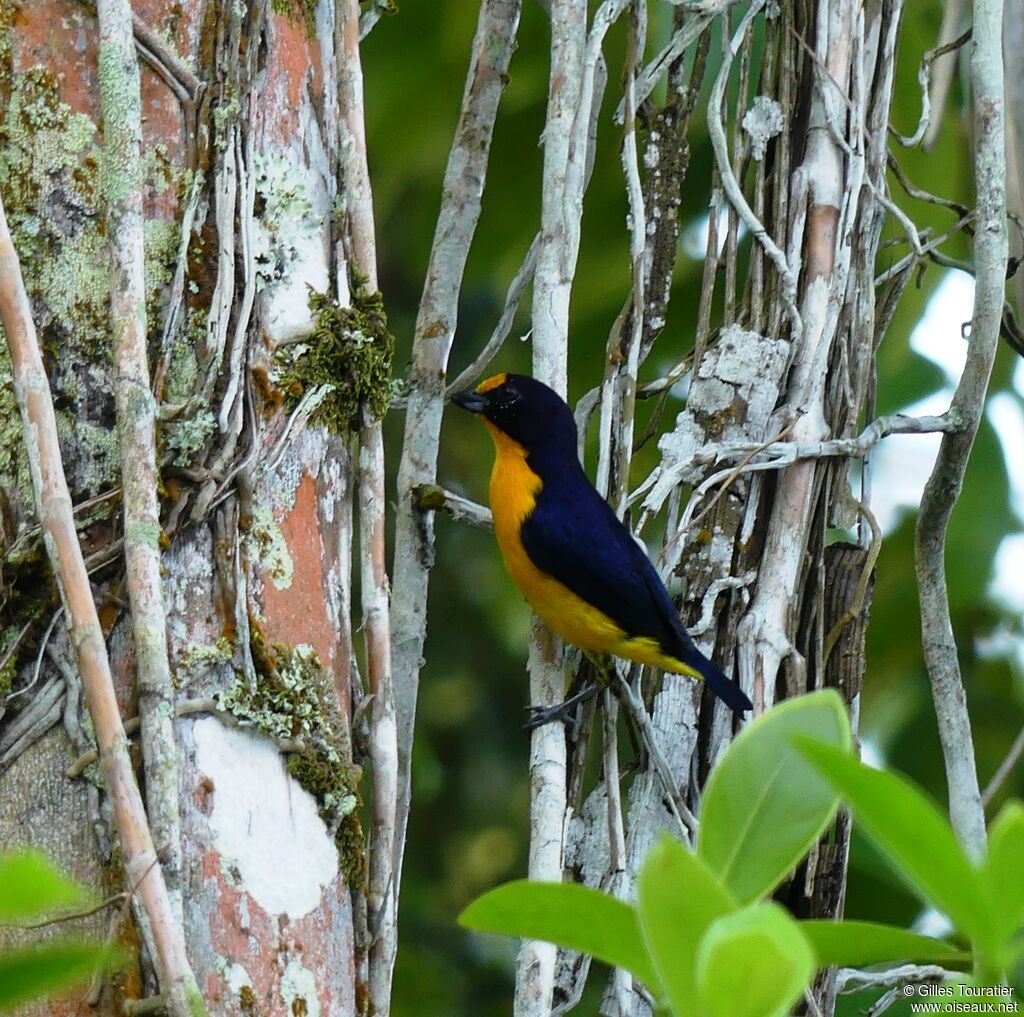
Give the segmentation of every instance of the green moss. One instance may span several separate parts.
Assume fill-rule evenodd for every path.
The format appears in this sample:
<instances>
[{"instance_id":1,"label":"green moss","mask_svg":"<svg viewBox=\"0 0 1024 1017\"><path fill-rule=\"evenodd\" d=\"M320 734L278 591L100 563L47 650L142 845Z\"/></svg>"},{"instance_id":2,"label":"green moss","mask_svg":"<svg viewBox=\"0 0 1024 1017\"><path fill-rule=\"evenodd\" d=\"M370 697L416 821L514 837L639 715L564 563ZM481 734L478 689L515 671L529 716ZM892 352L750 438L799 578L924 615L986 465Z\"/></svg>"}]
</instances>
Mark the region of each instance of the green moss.
<instances>
[{"instance_id":1,"label":"green moss","mask_svg":"<svg viewBox=\"0 0 1024 1017\"><path fill-rule=\"evenodd\" d=\"M305 645L292 647L280 642L268 645L254 626L251 646L257 679L254 689L241 676L228 692L216 695L222 708L277 739L299 739L305 747L288 758L287 770L317 801L319 814L333 836L339 852L339 863L350 885L362 885L365 879L363 841L358 819L360 768L348 761L346 726L338 708L332 681L313 649Z\"/></svg>"},{"instance_id":2,"label":"green moss","mask_svg":"<svg viewBox=\"0 0 1024 1017\"><path fill-rule=\"evenodd\" d=\"M188 402L195 392L199 375L199 363L196 351L198 343L202 342L205 332L206 312L197 308L192 308L189 313L186 329L175 337L171 345L168 368L164 381L164 397L167 402L173 404L183 404Z\"/></svg>"},{"instance_id":3,"label":"green moss","mask_svg":"<svg viewBox=\"0 0 1024 1017\"><path fill-rule=\"evenodd\" d=\"M34 307L42 305L37 324L44 333L53 328L92 348L108 345L107 307L109 299L109 263L96 178L98 161L94 122L59 100L56 76L43 68L34 68L17 77L12 84L11 96L0 129L0 184L15 246Z\"/></svg>"},{"instance_id":4,"label":"green moss","mask_svg":"<svg viewBox=\"0 0 1024 1017\"><path fill-rule=\"evenodd\" d=\"M274 13L287 17L291 20L303 19L310 38L315 38L317 0L271 0L271 8Z\"/></svg>"},{"instance_id":5,"label":"green moss","mask_svg":"<svg viewBox=\"0 0 1024 1017\"><path fill-rule=\"evenodd\" d=\"M342 307L325 294L310 291L309 304L315 319L314 331L308 341L283 347L278 353L275 380L284 393L289 409L293 408L306 391L323 385L327 393L311 414L311 419L334 432L343 433L359 428L362 407L366 406L374 417L380 419L387 413L392 395L392 371L395 341L388 328L381 293L368 293L358 282L353 291L352 306Z\"/></svg>"},{"instance_id":6,"label":"green moss","mask_svg":"<svg viewBox=\"0 0 1024 1017\"><path fill-rule=\"evenodd\" d=\"M78 502L118 483L119 467L115 436L111 334L109 318L110 262L106 217L107 200L122 193L128 179L118 168L124 161L124 140L111 131L101 147L94 121L61 101L57 75L39 66L15 75L10 62L9 31L16 4L0 0L0 185L14 244L20 259L53 392L72 497ZM32 519L32 498L6 353L0 353L0 485L10 490L23 519ZM179 239L179 225L157 221L145 223L147 302L151 322L156 323L164 289L169 282ZM100 53L101 83L108 110L123 111L130 98L127 74L111 49ZM176 173L161 145L145 151L142 170L149 186L158 194L176 185Z\"/></svg>"}]
</instances>

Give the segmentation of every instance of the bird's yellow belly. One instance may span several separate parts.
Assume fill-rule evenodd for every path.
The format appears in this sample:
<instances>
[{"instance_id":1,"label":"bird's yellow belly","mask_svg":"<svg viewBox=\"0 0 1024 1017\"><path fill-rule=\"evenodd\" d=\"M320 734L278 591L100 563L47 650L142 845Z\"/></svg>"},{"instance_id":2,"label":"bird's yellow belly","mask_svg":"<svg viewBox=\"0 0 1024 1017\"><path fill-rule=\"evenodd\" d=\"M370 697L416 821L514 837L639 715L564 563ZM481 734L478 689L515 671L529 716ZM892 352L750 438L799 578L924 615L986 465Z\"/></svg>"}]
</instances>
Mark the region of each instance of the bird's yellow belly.
<instances>
[{"instance_id":1,"label":"bird's yellow belly","mask_svg":"<svg viewBox=\"0 0 1024 1017\"><path fill-rule=\"evenodd\" d=\"M655 639L630 636L606 614L588 603L556 579L536 568L527 554L520 539L520 527L535 506L543 482L527 467L524 449L490 426L498 451L490 485L490 499L497 541L508 572L534 611L549 628L569 643L589 652L606 653L678 673L694 674L693 670L674 658L665 655Z\"/></svg>"}]
</instances>

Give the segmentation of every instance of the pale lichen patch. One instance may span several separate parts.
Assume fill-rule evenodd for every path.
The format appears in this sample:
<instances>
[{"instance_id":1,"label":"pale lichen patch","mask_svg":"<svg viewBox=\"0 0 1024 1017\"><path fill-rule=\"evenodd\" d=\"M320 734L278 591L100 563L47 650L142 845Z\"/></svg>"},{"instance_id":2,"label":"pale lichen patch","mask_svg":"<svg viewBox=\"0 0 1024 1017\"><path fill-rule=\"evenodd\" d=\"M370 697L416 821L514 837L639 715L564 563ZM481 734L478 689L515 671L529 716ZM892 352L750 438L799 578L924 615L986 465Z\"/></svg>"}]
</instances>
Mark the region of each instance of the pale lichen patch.
<instances>
[{"instance_id":1,"label":"pale lichen patch","mask_svg":"<svg viewBox=\"0 0 1024 1017\"><path fill-rule=\"evenodd\" d=\"M254 561L258 562L263 568L266 575L278 590L291 587L294 576L294 565L286 541L269 505L257 505L253 510L246 535L246 540Z\"/></svg>"},{"instance_id":2,"label":"pale lichen patch","mask_svg":"<svg viewBox=\"0 0 1024 1017\"><path fill-rule=\"evenodd\" d=\"M290 959L281 978L280 993L289 1014L311 1017L320 1017L320 1006L314 973L294 959Z\"/></svg>"}]
</instances>

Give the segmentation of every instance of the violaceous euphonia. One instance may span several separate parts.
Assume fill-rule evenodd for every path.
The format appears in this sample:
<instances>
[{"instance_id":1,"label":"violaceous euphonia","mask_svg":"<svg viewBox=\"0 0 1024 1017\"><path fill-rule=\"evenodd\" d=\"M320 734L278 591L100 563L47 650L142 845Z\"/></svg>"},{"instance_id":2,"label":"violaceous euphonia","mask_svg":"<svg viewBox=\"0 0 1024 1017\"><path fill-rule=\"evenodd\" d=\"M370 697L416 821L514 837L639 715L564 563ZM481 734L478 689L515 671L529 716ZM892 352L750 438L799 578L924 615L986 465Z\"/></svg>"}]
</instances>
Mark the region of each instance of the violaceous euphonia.
<instances>
[{"instance_id":1,"label":"violaceous euphonia","mask_svg":"<svg viewBox=\"0 0 1024 1017\"><path fill-rule=\"evenodd\" d=\"M753 707L745 693L700 652L685 629L665 587L647 555L587 478L577 454L577 430L571 410L555 391L533 378L515 374L499 374L453 396L455 404L480 416L492 436L496 454L488 491L497 541L508 572L538 616L559 636L590 654L610 654L678 674L704 679L714 693L738 714Z\"/></svg>"}]
</instances>

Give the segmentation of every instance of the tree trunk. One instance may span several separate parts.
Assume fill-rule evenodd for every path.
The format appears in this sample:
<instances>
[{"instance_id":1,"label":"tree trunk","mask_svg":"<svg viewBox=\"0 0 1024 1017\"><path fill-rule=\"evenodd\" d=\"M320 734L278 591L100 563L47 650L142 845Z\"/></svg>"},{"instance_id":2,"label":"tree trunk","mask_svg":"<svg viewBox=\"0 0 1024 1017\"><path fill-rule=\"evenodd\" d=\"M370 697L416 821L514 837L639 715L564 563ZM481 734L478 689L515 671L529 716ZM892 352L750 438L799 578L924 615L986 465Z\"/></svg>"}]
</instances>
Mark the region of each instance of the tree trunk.
<instances>
[{"instance_id":1,"label":"tree trunk","mask_svg":"<svg viewBox=\"0 0 1024 1017\"><path fill-rule=\"evenodd\" d=\"M150 376L160 409L158 453L162 480L162 601L178 717L173 722L177 769L168 806L181 825L181 843L156 843L171 896L181 895L187 954L211 1014L355 1013L362 1008L365 862L357 814L360 770L353 760L352 709L362 699L350 632L354 473L351 428L374 383L355 377L348 396L327 390L287 344L343 342L354 322L334 308L369 300L349 273L337 208L343 206L333 3L222 5L196 2L136 4L135 41L140 58ZM124 717L162 709L139 696L121 546L140 535L122 515L115 405L125 379L112 371L107 279L111 262L109 205L118 186L110 161L119 113L93 10L72 0L43 0L2 8L3 196L49 375L68 480ZM14 659L16 688L39 681L5 706L0 794L0 843L37 843L103 897L124 888L104 783L93 763L71 779L64 771L93 745L74 663L40 540L13 398L5 392L2 468L6 547L2 594L5 632L29 626ZM135 947L132 971L103 988L99 1013L121 1014L123 1001L157 993L145 915L135 906L141 940L113 907L76 924L103 938L111 927ZM25 1013L76 1013L81 992ZM142 785L152 794L159 773L147 755ZM307 286L325 296L315 314L307 303ZM375 384L389 384L385 357L376 364Z\"/></svg>"}]
</instances>

